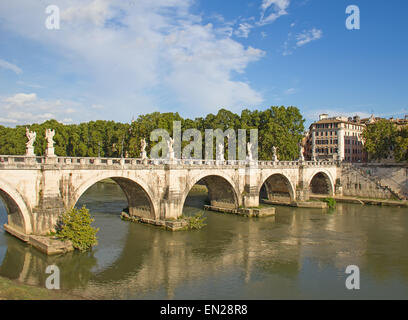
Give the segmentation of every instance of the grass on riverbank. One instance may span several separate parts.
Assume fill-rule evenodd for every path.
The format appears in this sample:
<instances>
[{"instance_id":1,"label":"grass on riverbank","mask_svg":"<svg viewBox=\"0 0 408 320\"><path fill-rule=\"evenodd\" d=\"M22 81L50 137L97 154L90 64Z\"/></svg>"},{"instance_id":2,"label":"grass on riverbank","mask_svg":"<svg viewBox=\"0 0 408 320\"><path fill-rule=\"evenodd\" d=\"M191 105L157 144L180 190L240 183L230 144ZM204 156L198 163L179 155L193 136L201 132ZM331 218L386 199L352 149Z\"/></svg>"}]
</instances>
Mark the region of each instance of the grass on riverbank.
<instances>
[{"instance_id":1,"label":"grass on riverbank","mask_svg":"<svg viewBox=\"0 0 408 320\"><path fill-rule=\"evenodd\" d=\"M40 288L32 286L21 284L14 280L10 280L6 278L0 277L0 300L82 300L82 298L77 296L71 295L61 290L49 290L45 288Z\"/></svg>"}]
</instances>

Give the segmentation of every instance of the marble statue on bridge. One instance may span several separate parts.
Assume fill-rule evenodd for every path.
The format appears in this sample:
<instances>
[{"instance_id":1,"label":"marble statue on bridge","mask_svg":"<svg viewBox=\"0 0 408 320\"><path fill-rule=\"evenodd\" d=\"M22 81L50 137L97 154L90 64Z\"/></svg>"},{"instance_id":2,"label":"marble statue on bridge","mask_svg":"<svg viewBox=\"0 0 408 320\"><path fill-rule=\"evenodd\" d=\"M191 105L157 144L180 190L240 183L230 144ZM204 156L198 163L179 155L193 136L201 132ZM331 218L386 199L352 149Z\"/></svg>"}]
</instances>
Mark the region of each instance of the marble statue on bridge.
<instances>
[{"instance_id":1,"label":"marble statue on bridge","mask_svg":"<svg viewBox=\"0 0 408 320\"><path fill-rule=\"evenodd\" d=\"M28 140L28 141L26 144L26 156L30 156L31 157L35 156L34 151L34 146L33 146L36 139L36 132L31 132L27 127L26 129L26 136Z\"/></svg>"},{"instance_id":2,"label":"marble statue on bridge","mask_svg":"<svg viewBox=\"0 0 408 320\"><path fill-rule=\"evenodd\" d=\"M168 152L169 158L170 160L174 160L174 150L173 146L174 144L174 139L170 137L168 141L167 142L168 148Z\"/></svg>"},{"instance_id":3,"label":"marble statue on bridge","mask_svg":"<svg viewBox=\"0 0 408 320\"><path fill-rule=\"evenodd\" d=\"M299 150L299 161L305 161L304 154L304 145L303 147L302 143L300 143L298 144Z\"/></svg>"},{"instance_id":4,"label":"marble statue on bridge","mask_svg":"<svg viewBox=\"0 0 408 320\"><path fill-rule=\"evenodd\" d=\"M54 142L53 138L55 134L55 130L47 129L46 130L45 135L47 142L46 156L49 157L55 157L54 146Z\"/></svg>"},{"instance_id":5,"label":"marble statue on bridge","mask_svg":"<svg viewBox=\"0 0 408 320\"><path fill-rule=\"evenodd\" d=\"M145 138L141 139L141 156L142 160L143 160L147 159L147 155L146 150L147 144Z\"/></svg>"},{"instance_id":6,"label":"marble statue on bridge","mask_svg":"<svg viewBox=\"0 0 408 320\"><path fill-rule=\"evenodd\" d=\"M277 162L278 161L277 152L277 148L278 147L274 146L272 148L272 160L273 162Z\"/></svg>"},{"instance_id":7,"label":"marble statue on bridge","mask_svg":"<svg viewBox=\"0 0 408 320\"><path fill-rule=\"evenodd\" d=\"M247 143L248 155L248 161L253 161L252 147L252 143L250 142Z\"/></svg>"}]
</instances>

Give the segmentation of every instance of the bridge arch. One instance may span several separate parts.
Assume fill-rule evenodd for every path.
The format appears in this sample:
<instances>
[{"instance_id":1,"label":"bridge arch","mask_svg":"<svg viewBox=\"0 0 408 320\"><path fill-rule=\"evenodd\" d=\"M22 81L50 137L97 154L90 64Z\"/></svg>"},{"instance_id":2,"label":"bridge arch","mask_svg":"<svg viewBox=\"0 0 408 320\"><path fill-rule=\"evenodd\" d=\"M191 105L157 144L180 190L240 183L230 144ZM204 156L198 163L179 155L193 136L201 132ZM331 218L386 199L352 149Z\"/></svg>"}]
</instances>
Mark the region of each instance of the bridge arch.
<instances>
[{"instance_id":1,"label":"bridge arch","mask_svg":"<svg viewBox=\"0 0 408 320\"><path fill-rule=\"evenodd\" d=\"M112 179L121 189L125 195L129 206L129 214L132 215L145 218L154 219L158 218L159 210L153 200L154 199L153 194L148 185L140 179L135 180L135 179L118 175L107 174L105 175L98 175L84 182L74 191L69 203L69 207L71 208L76 205L81 196L93 185L103 180Z\"/></svg>"},{"instance_id":2,"label":"bridge arch","mask_svg":"<svg viewBox=\"0 0 408 320\"><path fill-rule=\"evenodd\" d=\"M225 207L234 208L238 208L240 204L239 199L239 194L238 189L232 179L226 174L219 172L214 174L202 173L198 175L193 177L190 181L188 181L185 189L182 195L182 210L188 195L191 190L197 183L202 182L205 184L208 190L208 194L211 205Z\"/></svg>"},{"instance_id":3,"label":"bridge arch","mask_svg":"<svg viewBox=\"0 0 408 320\"><path fill-rule=\"evenodd\" d=\"M6 208L8 216L8 225L20 231L22 231L26 234L31 234L33 230L32 229L32 217L24 200L18 191L11 187L6 181L0 180L0 198L2 198Z\"/></svg>"},{"instance_id":4,"label":"bridge arch","mask_svg":"<svg viewBox=\"0 0 408 320\"><path fill-rule=\"evenodd\" d=\"M295 200L295 190L289 178L285 175L281 173L273 173L263 179L262 183L259 185L258 194L261 195L262 187L265 187L266 192L269 200L275 197L282 198L289 198L291 202Z\"/></svg>"},{"instance_id":5,"label":"bridge arch","mask_svg":"<svg viewBox=\"0 0 408 320\"><path fill-rule=\"evenodd\" d=\"M309 189L312 194L320 194L333 196L335 188L334 183L332 176L328 172L321 170L313 174L308 182Z\"/></svg>"}]
</instances>

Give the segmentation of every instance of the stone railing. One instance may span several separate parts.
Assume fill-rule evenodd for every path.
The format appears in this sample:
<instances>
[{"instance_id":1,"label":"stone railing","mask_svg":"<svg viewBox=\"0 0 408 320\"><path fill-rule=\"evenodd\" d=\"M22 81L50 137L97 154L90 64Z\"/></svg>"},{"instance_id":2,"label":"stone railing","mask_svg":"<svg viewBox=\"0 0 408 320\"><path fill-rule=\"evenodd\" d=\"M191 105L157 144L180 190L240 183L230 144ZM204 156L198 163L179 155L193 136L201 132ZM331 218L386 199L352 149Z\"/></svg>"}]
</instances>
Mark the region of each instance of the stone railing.
<instances>
[{"instance_id":1,"label":"stone railing","mask_svg":"<svg viewBox=\"0 0 408 320\"><path fill-rule=\"evenodd\" d=\"M267 161L225 160L185 159L175 159L171 160L167 159L151 159L129 158L116 158L94 157L37 157L15 156L0 156L0 168L8 165L13 166L21 166L25 165L30 166L34 165L49 164L65 166L152 166L168 165L181 166L229 166L242 167L249 166L265 168L268 167L288 167L311 166L315 167L330 166L338 164L336 161Z\"/></svg>"}]
</instances>

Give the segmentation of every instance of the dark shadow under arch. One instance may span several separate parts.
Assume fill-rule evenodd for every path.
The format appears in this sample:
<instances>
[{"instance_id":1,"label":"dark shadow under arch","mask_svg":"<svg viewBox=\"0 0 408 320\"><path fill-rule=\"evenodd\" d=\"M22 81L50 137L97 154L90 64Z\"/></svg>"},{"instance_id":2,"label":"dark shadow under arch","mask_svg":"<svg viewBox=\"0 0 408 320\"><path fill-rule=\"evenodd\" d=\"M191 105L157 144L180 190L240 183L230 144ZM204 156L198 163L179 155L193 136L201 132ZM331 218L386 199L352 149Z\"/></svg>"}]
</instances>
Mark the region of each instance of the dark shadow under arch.
<instances>
[{"instance_id":1,"label":"dark shadow under arch","mask_svg":"<svg viewBox=\"0 0 408 320\"><path fill-rule=\"evenodd\" d=\"M332 195L333 193L331 182L329 177L325 173L321 172L315 174L311 180L309 188L310 188L310 192L313 194L324 195Z\"/></svg>"},{"instance_id":2,"label":"dark shadow under arch","mask_svg":"<svg viewBox=\"0 0 408 320\"><path fill-rule=\"evenodd\" d=\"M201 186L206 188L208 192L208 198L206 204L217 207L227 208L231 208L236 209L239 205L238 197L236 193L234 188L229 181L222 177L217 175L210 175L200 179L195 185ZM193 188L193 186L185 193L183 201L183 208L185 204L188 197Z\"/></svg>"},{"instance_id":3,"label":"dark shadow under arch","mask_svg":"<svg viewBox=\"0 0 408 320\"><path fill-rule=\"evenodd\" d=\"M25 231L25 223L22 212L18 205L8 193L1 189L0 190L0 197L3 202L4 206L6 209L8 217L8 225L19 230Z\"/></svg>"},{"instance_id":4,"label":"dark shadow under arch","mask_svg":"<svg viewBox=\"0 0 408 320\"><path fill-rule=\"evenodd\" d=\"M272 175L267 178L261 187L259 194L260 195L260 199L277 200L289 201L293 201L295 197L293 189L287 177L282 174L277 173Z\"/></svg>"},{"instance_id":5,"label":"dark shadow under arch","mask_svg":"<svg viewBox=\"0 0 408 320\"><path fill-rule=\"evenodd\" d=\"M155 212L151 199L148 194L141 185L134 181L130 179L121 177L111 177L107 179L102 179L92 184L85 189L85 191L80 194L77 200L74 205L76 205L82 196L88 190L97 183L103 182L108 183L116 183L120 187L124 194L127 200L128 206L126 209L131 216L134 216L151 219L156 219Z\"/></svg>"}]
</instances>

